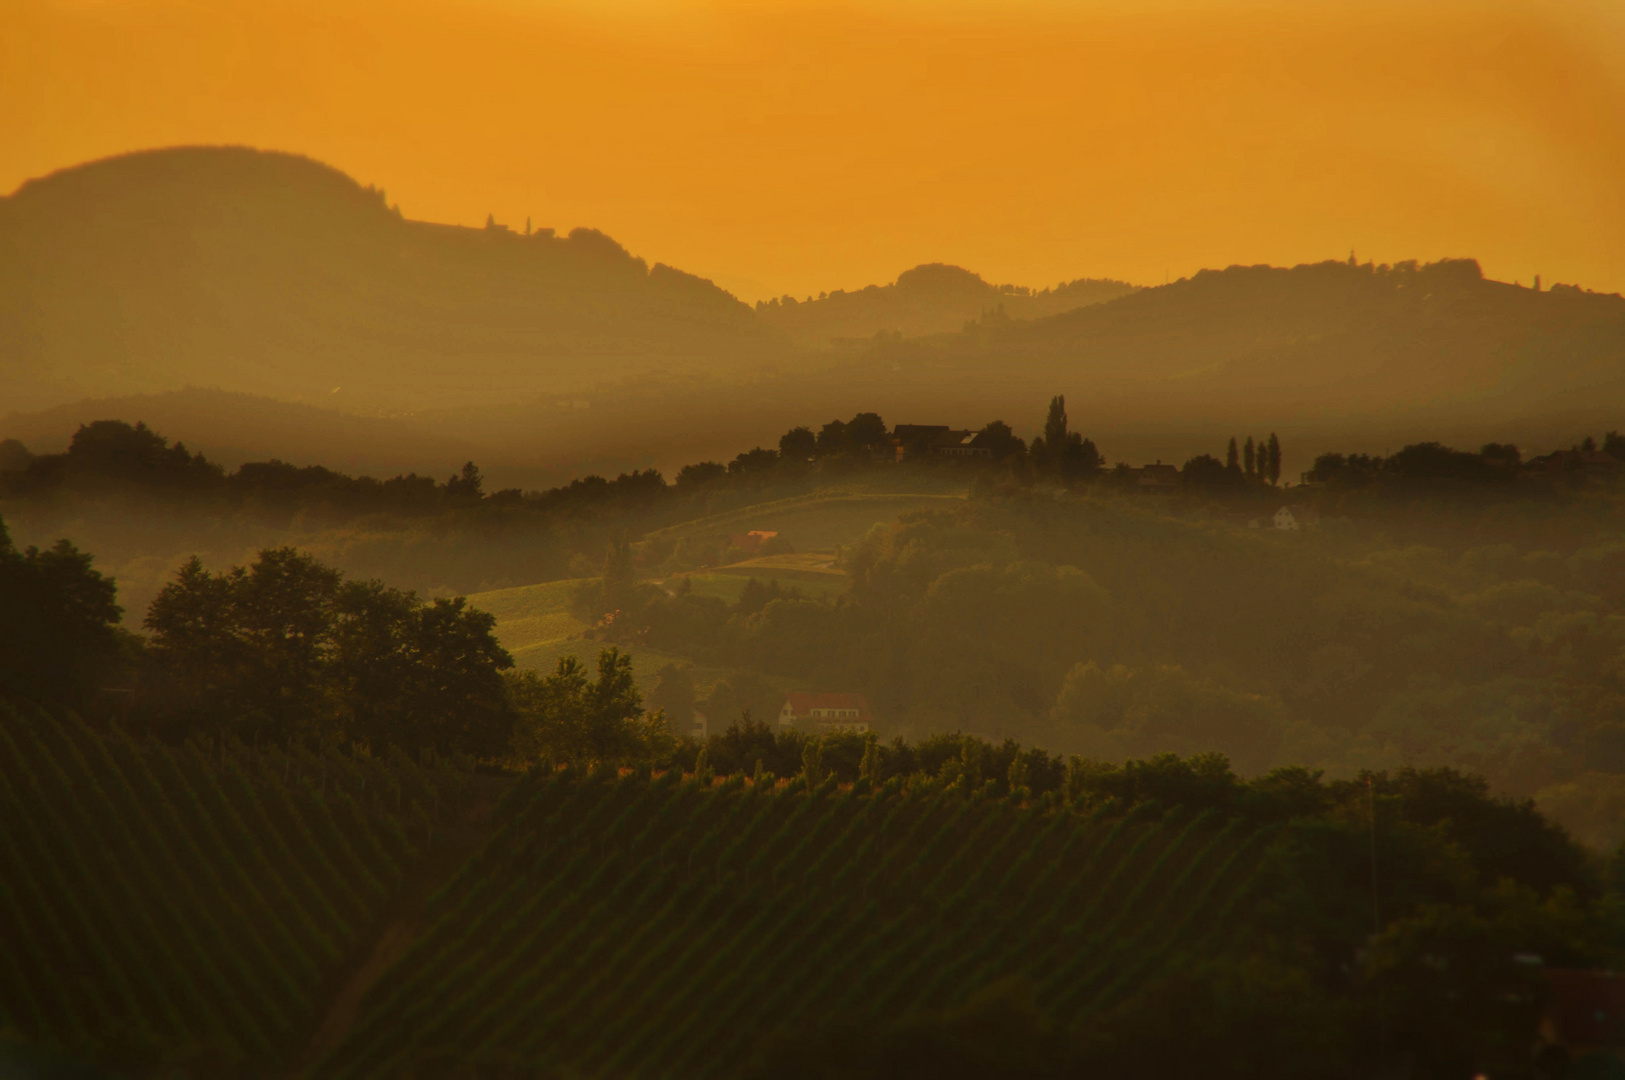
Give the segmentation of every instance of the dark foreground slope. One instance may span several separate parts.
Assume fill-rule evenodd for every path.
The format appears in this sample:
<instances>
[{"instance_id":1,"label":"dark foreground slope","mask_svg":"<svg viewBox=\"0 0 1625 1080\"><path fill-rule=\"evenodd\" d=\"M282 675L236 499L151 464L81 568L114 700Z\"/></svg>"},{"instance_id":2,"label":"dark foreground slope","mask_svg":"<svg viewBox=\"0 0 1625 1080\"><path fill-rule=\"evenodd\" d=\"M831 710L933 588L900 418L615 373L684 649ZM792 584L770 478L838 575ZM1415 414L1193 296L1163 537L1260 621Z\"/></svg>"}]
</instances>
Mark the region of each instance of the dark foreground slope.
<instances>
[{"instance_id":1,"label":"dark foreground slope","mask_svg":"<svg viewBox=\"0 0 1625 1080\"><path fill-rule=\"evenodd\" d=\"M787 788L748 784L742 775L716 789L668 774L537 777L512 795L507 826L432 905L433 930L375 990L352 1037L316 1070L323 1076L442 1075L472 1064L522 1066L547 1075L728 1076L746 1067L767 1031L811 1028L837 1021L868 1029L902 1016L959 1005L971 990L1013 976L1029 982L1053 1020L1070 1029L1120 1001L1136 986L1171 967L1224 950L1255 880L1269 829L1144 804L1138 812L1081 814L1041 801L967 799L956 789L910 790L901 782L836 792L833 779L810 794L800 779Z\"/></svg>"},{"instance_id":2,"label":"dark foreground slope","mask_svg":"<svg viewBox=\"0 0 1625 1080\"><path fill-rule=\"evenodd\" d=\"M174 1066L195 1077L234 1075L248 1061L265 1073L292 1062L322 1014L336 976L370 943L425 846L435 816L463 802L467 774L420 769L408 760L368 762L332 755L184 747L96 734L70 716L0 706L0 957L0 1029L141 1074Z\"/></svg>"},{"instance_id":3,"label":"dark foreground slope","mask_svg":"<svg viewBox=\"0 0 1625 1080\"><path fill-rule=\"evenodd\" d=\"M599 232L517 234L501 228L479 230L407 221L386 205L384 194L305 157L237 148L193 148L138 153L83 165L31 182L0 202L0 354L7 356L0 396L15 408L45 407L85 396L170 390L196 385L369 408L502 400L653 368L735 370L760 365L773 351L749 309L710 283L657 263L652 269Z\"/></svg>"},{"instance_id":4,"label":"dark foreground slope","mask_svg":"<svg viewBox=\"0 0 1625 1080\"><path fill-rule=\"evenodd\" d=\"M69 1053L134 1077L499 1077L980 1077L1354 1076L1529 1077L1546 982L1530 953L1559 968L1619 962L1619 859L1606 885L1596 863L1528 806L1490 799L1472 778L1434 770L1332 785L1292 768L1242 784L1217 756L1105 765L1075 761L1035 795L1012 766L1008 784L979 781L982 753L885 780L887 754L866 755L866 775L841 788L814 748L789 784L670 767L536 769L520 782L357 755L197 745L181 749L89 730L67 716L2 711L0 735L0 1046ZM492 817L454 814L498 786L508 792ZM1373 933L1372 848L1380 858L1380 930Z\"/></svg>"}]
</instances>

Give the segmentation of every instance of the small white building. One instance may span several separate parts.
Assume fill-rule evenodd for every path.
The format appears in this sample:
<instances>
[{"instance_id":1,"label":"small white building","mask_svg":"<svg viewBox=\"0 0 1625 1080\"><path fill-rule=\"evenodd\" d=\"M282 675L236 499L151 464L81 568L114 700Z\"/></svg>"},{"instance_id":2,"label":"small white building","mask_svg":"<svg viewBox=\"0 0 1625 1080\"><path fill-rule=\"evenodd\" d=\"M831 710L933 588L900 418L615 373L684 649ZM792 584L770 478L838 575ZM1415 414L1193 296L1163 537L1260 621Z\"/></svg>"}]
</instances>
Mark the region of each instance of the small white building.
<instances>
[{"instance_id":1,"label":"small white building","mask_svg":"<svg viewBox=\"0 0 1625 1080\"><path fill-rule=\"evenodd\" d=\"M802 726L821 731L845 731L868 732L872 725L872 717L866 698L860 693L828 693L790 692L779 714L779 725L783 728Z\"/></svg>"},{"instance_id":2,"label":"small white building","mask_svg":"<svg viewBox=\"0 0 1625 1080\"><path fill-rule=\"evenodd\" d=\"M1318 514L1312 507L1302 506L1295 509L1284 506L1275 512L1271 520L1273 528L1284 531L1298 531L1316 526L1320 520Z\"/></svg>"}]
</instances>

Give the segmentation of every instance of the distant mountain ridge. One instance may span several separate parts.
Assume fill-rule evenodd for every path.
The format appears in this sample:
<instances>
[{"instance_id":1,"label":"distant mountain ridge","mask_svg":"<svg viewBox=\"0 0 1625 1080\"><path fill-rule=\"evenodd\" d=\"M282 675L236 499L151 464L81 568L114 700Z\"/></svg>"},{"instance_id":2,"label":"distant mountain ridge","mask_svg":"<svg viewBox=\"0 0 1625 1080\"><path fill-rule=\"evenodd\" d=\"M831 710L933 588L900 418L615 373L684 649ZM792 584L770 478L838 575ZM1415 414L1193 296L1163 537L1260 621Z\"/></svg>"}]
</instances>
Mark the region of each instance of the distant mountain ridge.
<instances>
[{"instance_id":1,"label":"distant mountain ridge","mask_svg":"<svg viewBox=\"0 0 1625 1080\"><path fill-rule=\"evenodd\" d=\"M1125 415L1180 420L1227 411L1232 416L1346 420L1427 412L1501 423L1547 411L1625 412L1625 298L1562 285L1543 292L1486 279L1471 258L1377 266L1333 261L1292 267L1234 266L1030 323L986 321L956 334L876 345L873 355L927 383L996 399L1016 388L1050 383Z\"/></svg>"},{"instance_id":2,"label":"distant mountain ridge","mask_svg":"<svg viewBox=\"0 0 1625 1080\"><path fill-rule=\"evenodd\" d=\"M1108 301L1135 291L1137 287L1124 282L1104 279L1081 279L1037 291L1026 287L990 284L973 272L948 264L930 263L902 272L893 284L848 292L839 290L800 303L791 295L756 304L756 311L766 324L806 348L855 347L875 335L898 334L909 337L959 330L966 323L986 316L1030 320Z\"/></svg>"},{"instance_id":3,"label":"distant mountain ridge","mask_svg":"<svg viewBox=\"0 0 1625 1080\"><path fill-rule=\"evenodd\" d=\"M67 440L75 417L163 420L172 436L251 456L288 443L284 402L303 401L319 455L370 469L405 469L465 452L509 471L505 483L544 487L576 472L685 462L775 438L787 428L874 409L892 422L978 425L999 417L1030 437L1051 394L1064 393L1077 426L1099 439L1109 456L1183 453L1220 435L1278 430L1300 447L1335 432L1338 448L1372 450L1425 438L1546 443L1581 430L1625 427L1625 299L1560 285L1541 291L1486 279L1470 258L1383 266L1336 261L1290 267L1234 266L1151 288L1085 280L1038 292L991 284L960 267L926 263L884 286L750 308L710 282L634 257L602 233L578 229L567 237L405 222L381 193L304 157L230 148L192 148L130 155L56 173L0 199L0 410L29 443ZM403 425L357 429L339 413L411 416ZM277 400L268 402L178 394L186 386ZM118 397L106 416L62 405Z\"/></svg>"},{"instance_id":4,"label":"distant mountain ridge","mask_svg":"<svg viewBox=\"0 0 1625 1080\"><path fill-rule=\"evenodd\" d=\"M562 238L547 230L523 236L495 226L483 230L408 221L387 206L385 195L307 157L235 147L190 147L136 153L70 168L27 183L0 202L0 351L9 359L0 377L0 396L15 408L40 408L87 396L165 391L195 384L367 410L506 400L650 369L756 372L778 360L785 350L742 303L709 282L661 264L650 267L604 234L581 228Z\"/></svg>"}]
</instances>

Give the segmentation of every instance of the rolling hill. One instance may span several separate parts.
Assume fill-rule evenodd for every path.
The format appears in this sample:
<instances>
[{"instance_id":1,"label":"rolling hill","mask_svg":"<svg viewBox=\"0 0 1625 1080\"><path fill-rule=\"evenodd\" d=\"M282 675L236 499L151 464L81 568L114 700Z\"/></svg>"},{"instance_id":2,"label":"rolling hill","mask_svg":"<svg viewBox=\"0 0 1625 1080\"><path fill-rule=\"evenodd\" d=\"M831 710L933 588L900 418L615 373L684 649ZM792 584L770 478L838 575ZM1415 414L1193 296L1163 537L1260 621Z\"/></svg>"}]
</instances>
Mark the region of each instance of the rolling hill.
<instances>
[{"instance_id":1,"label":"rolling hill","mask_svg":"<svg viewBox=\"0 0 1625 1080\"><path fill-rule=\"evenodd\" d=\"M232 147L189 147L136 153L70 168L25 184L0 202L0 352L8 357L0 396L17 408L41 408L84 397L174 390L190 385L333 403L355 410L400 410L458 403L505 401L650 369L756 371L783 352L746 306L708 282L660 264L651 267L600 232L579 228L563 238L546 229L525 236L494 225L483 230L407 221L389 207L383 191L364 187L336 170L300 156Z\"/></svg>"},{"instance_id":2,"label":"rolling hill","mask_svg":"<svg viewBox=\"0 0 1625 1080\"><path fill-rule=\"evenodd\" d=\"M402 220L383 194L307 158L235 148L188 148L137 153L73 168L27 183L0 205L0 400L21 413L93 398L119 398L122 420L148 420L132 397L198 387L410 421L411 439L379 429L373 468L401 471L457 446L503 485L547 486L580 472L678 466L776 440L788 428L873 409L890 421L975 427L998 417L1033 435L1050 394L1066 393L1075 421L1112 460L1144 461L1220 451L1227 436L1278 431L1289 446L1288 476L1322 449L1373 451L1424 439L1549 449L1620 424L1625 411L1625 300L1564 285L1541 291L1483 279L1476 262L1227 267L1152 289L1087 279L1042 291L991 284L963 269L933 263L902 273L894 284L750 308L704 280L636 258L601 233L459 228ZM207 402L175 402L191 412L164 425L191 445L263 454L193 434L212 423ZM9 420L49 444L72 433L67 416ZM245 433L275 424L268 417L233 423ZM247 419L257 406L244 396L234 414ZM323 449L328 461L360 460Z\"/></svg>"},{"instance_id":3,"label":"rolling hill","mask_svg":"<svg viewBox=\"0 0 1625 1080\"><path fill-rule=\"evenodd\" d=\"M1543 292L1485 279L1473 260L1447 260L1376 267L1333 262L1285 268L1236 266L1029 323L988 320L959 334L877 346L869 363L894 366L900 379L998 399L1046 383L1074 392L1121 420L1136 416L1188 423L1213 415L1289 418L1297 425L1375 424L1426 415L1459 422L1506 423L1532 417L1585 412L1613 415L1625 404L1625 299L1562 286Z\"/></svg>"},{"instance_id":4,"label":"rolling hill","mask_svg":"<svg viewBox=\"0 0 1625 1080\"><path fill-rule=\"evenodd\" d=\"M1112 280L1081 279L1038 291L1026 287L990 284L973 272L951 265L935 263L921 265L901 273L894 283L849 292L840 290L801 303L788 296L755 305L761 320L803 348L857 348L878 334L911 337L960 330L964 324L998 312L1011 319L1039 318L1114 299L1135 291L1135 286Z\"/></svg>"},{"instance_id":5,"label":"rolling hill","mask_svg":"<svg viewBox=\"0 0 1625 1080\"><path fill-rule=\"evenodd\" d=\"M0 802L16 825L0 833L0 913L16 932L0 935L0 1020L9 1035L140 1075L516 1075L737 1076L771 1023L813 1024L841 1015L880 1021L893 1011L951 1007L979 986L1014 973L1032 981L1058 1020L1077 1023L1120 1001L1144 979L1200 955L1221 954L1244 925L1270 828L1152 803L1094 808L895 779L884 786L714 781L709 773L534 770L521 781L326 750L183 746L96 732L72 718L25 715L0 704Z\"/></svg>"}]
</instances>

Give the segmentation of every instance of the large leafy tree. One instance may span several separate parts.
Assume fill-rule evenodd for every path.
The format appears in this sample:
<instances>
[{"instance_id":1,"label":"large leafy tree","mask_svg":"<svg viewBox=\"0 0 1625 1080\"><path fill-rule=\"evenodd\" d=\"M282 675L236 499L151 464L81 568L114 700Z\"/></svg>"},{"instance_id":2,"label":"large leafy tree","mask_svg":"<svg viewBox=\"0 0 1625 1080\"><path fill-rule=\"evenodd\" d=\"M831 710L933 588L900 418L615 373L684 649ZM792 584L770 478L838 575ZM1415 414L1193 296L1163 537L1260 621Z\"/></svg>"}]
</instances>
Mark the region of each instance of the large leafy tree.
<instances>
[{"instance_id":1,"label":"large leafy tree","mask_svg":"<svg viewBox=\"0 0 1625 1080\"><path fill-rule=\"evenodd\" d=\"M115 582L92 568L92 558L64 539L48 550L14 548L4 523L0 519L0 695L84 707L93 702L116 671L121 648Z\"/></svg>"},{"instance_id":2,"label":"large leafy tree","mask_svg":"<svg viewBox=\"0 0 1625 1080\"><path fill-rule=\"evenodd\" d=\"M148 687L151 710L174 727L275 738L317 734L384 744L495 756L507 752L512 720L500 674L513 661L494 638L494 619L458 598L426 604L415 595L372 581L345 582L339 573L291 548L264 550L252 566L213 575L194 557L152 603L145 624L152 633Z\"/></svg>"},{"instance_id":3,"label":"large leafy tree","mask_svg":"<svg viewBox=\"0 0 1625 1080\"><path fill-rule=\"evenodd\" d=\"M633 677L631 657L612 647L600 652L595 679L589 679L586 667L574 656L561 657L553 674L543 676L532 670L510 677L510 692L519 716L514 746L520 757L531 760L626 762L661 760L671 752L673 742L661 713L644 713L642 696Z\"/></svg>"}]
</instances>

